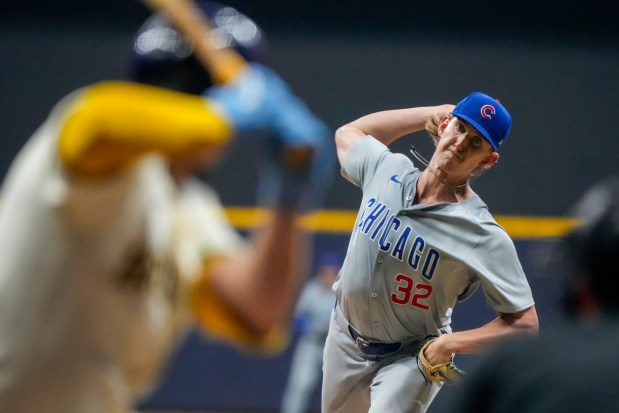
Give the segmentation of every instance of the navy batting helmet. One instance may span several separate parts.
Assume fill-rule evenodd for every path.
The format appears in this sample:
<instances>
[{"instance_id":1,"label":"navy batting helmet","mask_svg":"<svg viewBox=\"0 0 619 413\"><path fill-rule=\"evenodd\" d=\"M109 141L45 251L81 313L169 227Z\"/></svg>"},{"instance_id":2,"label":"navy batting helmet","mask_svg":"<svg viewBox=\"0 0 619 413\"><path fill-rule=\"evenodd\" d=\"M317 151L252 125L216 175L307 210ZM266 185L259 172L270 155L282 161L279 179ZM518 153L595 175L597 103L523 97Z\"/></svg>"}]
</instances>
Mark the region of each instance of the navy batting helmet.
<instances>
[{"instance_id":1,"label":"navy batting helmet","mask_svg":"<svg viewBox=\"0 0 619 413\"><path fill-rule=\"evenodd\" d=\"M164 12L154 12L140 27L134 41L130 72L131 80L192 94L201 94L213 83L210 75L194 55L192 43L176 29ZM233 7L210 1L197 1L196 5L202 10L209 19L213 28L209 34L209 40L212 44L234 48L248 61L264 63L266 58L266 41L262 30L256 23Z\"/></svg>"}]
</instances>

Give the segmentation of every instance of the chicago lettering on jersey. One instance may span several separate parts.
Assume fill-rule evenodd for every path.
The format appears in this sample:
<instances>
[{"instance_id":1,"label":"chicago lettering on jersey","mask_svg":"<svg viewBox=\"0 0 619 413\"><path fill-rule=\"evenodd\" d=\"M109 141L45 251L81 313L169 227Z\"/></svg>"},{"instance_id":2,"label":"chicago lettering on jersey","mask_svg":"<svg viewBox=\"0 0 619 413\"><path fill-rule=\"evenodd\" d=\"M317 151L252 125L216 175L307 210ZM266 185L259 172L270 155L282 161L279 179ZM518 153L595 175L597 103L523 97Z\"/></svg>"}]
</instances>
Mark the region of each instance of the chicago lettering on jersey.
<instances>
[{"instance_id":1,"label":"chicago lettering on jersey","mask_svg":"<svg viewBox=\"0 0 619 413\"><path fill-rule=\"evenodd\" d=\"M427 246L425 239L419 235L412 237L413 230L412 226L403 224L397 216L399 210L394 211L386 204L373 197L370 198L357 223L360 232L378 244L379 249L402 262L406 262L412 270L416 271L428 280L432 279L440 259L440 252L434 248Z\"/></svg>"}]
</instances>

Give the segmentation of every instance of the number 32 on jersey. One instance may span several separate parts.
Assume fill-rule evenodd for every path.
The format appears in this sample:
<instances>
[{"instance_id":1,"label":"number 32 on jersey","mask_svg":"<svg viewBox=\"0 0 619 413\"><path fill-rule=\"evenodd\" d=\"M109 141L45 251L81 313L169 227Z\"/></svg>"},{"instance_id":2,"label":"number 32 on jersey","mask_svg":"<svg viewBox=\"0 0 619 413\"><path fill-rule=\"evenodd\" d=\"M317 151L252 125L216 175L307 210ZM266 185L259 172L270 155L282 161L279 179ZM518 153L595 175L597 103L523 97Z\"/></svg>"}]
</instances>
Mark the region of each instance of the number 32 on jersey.
<instances>
[{"instance_id":1,"label":"number 32 on jersey","mask_svg":"<svg viewBox=\"0 0 619 413\"><path fill-rule=\"evenodd\" d=\"M404 304L409 304L412 306L425 310L429 310L429 305L425 304L427 301L426 299L432 294L432 286L427 284L419 283L415 283L412 278L404 274L397 274L394 279L398 283L397 292L393 292L391 295L392 302L403 305Z\"/></svg>"}]
</instances>

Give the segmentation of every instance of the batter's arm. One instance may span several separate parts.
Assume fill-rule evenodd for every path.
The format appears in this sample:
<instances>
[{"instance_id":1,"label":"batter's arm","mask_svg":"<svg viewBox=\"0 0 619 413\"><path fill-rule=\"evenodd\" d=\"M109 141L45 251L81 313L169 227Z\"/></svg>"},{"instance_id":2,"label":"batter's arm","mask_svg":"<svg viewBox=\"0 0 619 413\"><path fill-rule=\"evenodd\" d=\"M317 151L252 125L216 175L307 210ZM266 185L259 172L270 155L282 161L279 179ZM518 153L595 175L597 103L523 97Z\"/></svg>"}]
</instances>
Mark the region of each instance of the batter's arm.
<instances>
[{"instance_id":1,"label":"batter's arm","mask_svg":"<svg viewBox=\"0 0 619 413\"><path fill-rule=\"evenodd\" d=\"M230 341L249 347L258 348L274 351L281 349L287 338L284 333L289 330L307 265L307 257L303 252L308 250L310 240L309 235L300 224L297 214L289 211L274 211L251 238L252 248L235 257L220 257L205 265L203 274L198 283L193 287L191 300L193 311L201 325L212 333Z\"/></svg>"},{"instance_id":2,"label":"batter's arm","mask_svg":"<svg viewBox=\"0 0 619 413\"><path fill-rule=\"evenodd\" d=\"M336 142L338 158L341 164L343 164L351 147L359 140L369 134L385 145L389 145L398 139L406 135L423 130L424 130L426 121L431 117L437 114L442 113L447 114L453 109L453 105L446 104L437 106L419 107L382 111L369 114L355 120L339 128L336 133Z\"/></svg>"},{"instance_id":3,"label":"batter's arm","mask_svg":"<svg viewBox=\"0 0 619 413\"><path fill-rule=\"evenodd\" d=\"M203 98L145 85L122 82L102 82L85 90L67 110L58 143L59 155L67 169L80 175L91 176L103 176L112 174L143 154L154 151L162 153L171 158L181 157L199 148L223 146L229 139L233 130L228 121Z\"/></svg>"},{"instance_id":4,"label":"batter's arm","mask_svg":"<svg viewBox=\"0 0 619 413\"><path fill-rule=\"evenodd\" d=\"M502 313L495 319L479 328L451 333L442 335L435 340L425 351L426 356L432 364L436 364L447 361L452 353L459 354L478 354L483 353L486 349L502 340L525 335L537 336L539 329L539 323L535 306L532 306L524 310L514 313Z\"/></svg>"}]
</instances>

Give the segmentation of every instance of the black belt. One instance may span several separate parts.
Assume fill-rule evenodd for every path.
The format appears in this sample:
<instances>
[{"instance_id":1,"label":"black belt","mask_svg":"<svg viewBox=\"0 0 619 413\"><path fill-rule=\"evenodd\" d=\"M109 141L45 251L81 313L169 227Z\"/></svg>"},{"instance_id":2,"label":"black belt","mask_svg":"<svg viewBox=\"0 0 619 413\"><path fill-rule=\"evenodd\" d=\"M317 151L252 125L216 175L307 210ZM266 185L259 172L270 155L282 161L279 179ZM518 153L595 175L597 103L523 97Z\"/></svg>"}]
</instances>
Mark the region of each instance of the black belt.
<instances>
[{"instance_id":1,"label":"black belt","mask_svg":"<svg viewBox=\"0 0 619 413\"><path fill-rule=\"evenodd\" d=\"M397 342L395 343L391 343L373 342L363 337L350 325L348 327L351 336L359 348L364 354L373 356L389 354L395 352L401 347L401 343Z\"/></svg>"}]
</instances>

